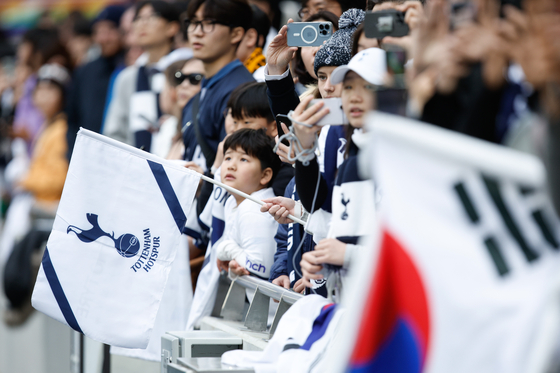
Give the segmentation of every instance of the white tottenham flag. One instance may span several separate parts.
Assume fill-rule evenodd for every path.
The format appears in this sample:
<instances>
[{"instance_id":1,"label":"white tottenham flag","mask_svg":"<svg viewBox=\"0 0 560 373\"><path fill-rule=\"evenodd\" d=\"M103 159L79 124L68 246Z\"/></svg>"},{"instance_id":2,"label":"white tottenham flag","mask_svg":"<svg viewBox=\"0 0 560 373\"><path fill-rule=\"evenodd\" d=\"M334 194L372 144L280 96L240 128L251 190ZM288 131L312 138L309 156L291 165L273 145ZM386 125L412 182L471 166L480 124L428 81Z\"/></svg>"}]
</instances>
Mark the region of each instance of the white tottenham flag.
<instances>
[{"instance_id":1,"label":"white tottenham flag","mask_svg":"<svg viewBox=\"0 0 560 373\"><path fill-rule=\"evenodd\" d=\"M333 371L360 372L509 373L545 372L559 342L560 300L560 225L546 193L546 176L542 163L535 157L439 128L407 119L374 112L370 119L371 146L365 155L375 182L382 197L377 222L378 238L356 266L344 301L348 310L342 337L337 340L338 359L323 361Z\"/></svg>"},{"instance_id":2,"label":"white tottenham flag","mask_svg":"<svg viewBox=\"0 0 560 373\"><path fill-rule=\"evenodd\" d=\"M51 234L49 238L32 296L33 307L95 340L114 346L129 348L147 348L171 267L176 255L186 221L186 213L192 204L200 178L198 174L145 152L81 128L78 134L63 192Z\"/></svg>"}]
</instances>

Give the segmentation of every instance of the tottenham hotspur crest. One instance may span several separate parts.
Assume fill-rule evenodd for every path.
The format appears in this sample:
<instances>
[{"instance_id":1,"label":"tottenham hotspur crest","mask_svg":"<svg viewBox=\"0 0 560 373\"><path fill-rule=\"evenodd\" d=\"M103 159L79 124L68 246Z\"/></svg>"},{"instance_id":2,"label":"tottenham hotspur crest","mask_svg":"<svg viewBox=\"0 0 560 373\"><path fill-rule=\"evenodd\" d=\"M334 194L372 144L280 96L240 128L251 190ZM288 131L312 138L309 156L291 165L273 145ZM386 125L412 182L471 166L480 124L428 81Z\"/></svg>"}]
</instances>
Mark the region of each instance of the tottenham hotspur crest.
<instances>
[{"instance_id":1,"label":"tottenham hotspur crest","mask_svg":"<svg viewBox=\"0 0 560 373\"><path fill-rule=\"evenodd\" d=\"M344 195L342 192L341 197L341 202L344 207L344 211L343 212L341 215L341 219L344 220L348 219L347 206L350 201L350 199L346 199L345 200Z\"/></svg>"},{"instance_id":2,"label":"tottenham hotspur crest","mask_svg":"<svg viewBox=\"0 0 560 373\"><path fill-rule=\"evenodd\" d=\"M140 248L140 243L137 237L129 233L124 234L115 239L114 236L114 231L111 235L101 229L98 222L98 215L90 213L86 213L87 219L93 227L88 230L84 230L78 227L71 225L67 227L67 233L74 232L79 239L83 242L88 243L92 242L103 236L108 237L113 240L117 252L123 257L128 258L135 256L138 252Z\"/></svg>"}]
</instances>

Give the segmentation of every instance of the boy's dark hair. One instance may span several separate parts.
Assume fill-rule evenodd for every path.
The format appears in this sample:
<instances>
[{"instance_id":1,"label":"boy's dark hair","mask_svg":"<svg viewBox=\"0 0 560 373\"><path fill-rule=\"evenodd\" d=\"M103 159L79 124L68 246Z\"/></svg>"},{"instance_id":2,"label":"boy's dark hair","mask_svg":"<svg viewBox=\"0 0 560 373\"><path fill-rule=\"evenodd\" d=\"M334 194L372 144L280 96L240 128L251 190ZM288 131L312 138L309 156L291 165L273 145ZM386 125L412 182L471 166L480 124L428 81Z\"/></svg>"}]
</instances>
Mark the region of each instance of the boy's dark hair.
<instances>
[{"instance_id":1,"label":"boy's dark hair","mask_svg":"<svg viewBox=\"0 0 560 373\"><path fill-rule=\"evenodd\" d=\"M255 118L265 117L269 123L274 121L274 118L268 102L267 89L266 83L262 82L248 82L237 87L232 93L228 102L228 107L232 109L232 118L239 120L244 117Z\"/></svg>"},{"instance_id":2,"label":"boy's dark hair","mask_svg":"<svg viewBox=\"0 0 560 373\"><path fill-rule=\"evenodd\" d=\"M270 30L270 21L267 14L262 11L259 7L253 4L251 5L252 13L252 20L250 28L256 29L258 35L257 38L258 38L256 47L263 48L266 42L266 38ZM258 42L260 41L262 35L262 42Z\"/></svg>"},{"instance_id":3,"label":"boy's dark hair","mask_svg":"<svg viewBox=\"0 0 560 373\"><path fill-rule=\"evenodd\" d=\"M250 156L259 159L262 171L269 167L272 169L273 175L267 187L271 185L275 177L279 171L282 163L279 157L273 151L275 144L274 140L266 134L266 129L261 129L257 130L246 128L235 132L226 139L223 148L225 154L228 149L234 149L241 148Z\"/></svg>"},{"instance_id":4,"label":"boy's dark hair","mask_svg":"<svg viewBox=\"0 0 560 373\"><path fill-rule=\"evenodd\" d=\"M179 22L179 12L174 4L165 1L159 0L144 0L137 3L136 7L135 18L138 17L140 10L149 4L153 8L154 12L163 18L168 22Z\"/></svg>"},{"instance_id":5,"label":"boy's dark hair","mask_svg":"<svg viewBox=\"0 0 560 373\"><path fill-rule=\"evenodd\" d=\"M183 60L179 60L172 63L165 69L164 73L167 83L172 87L177 87L178 85L177 80L175 76L175 73L182 70L182 69L185 65L190 59L187 59Z\"/></svg>"},{"instance_id":6,"label":"boy's dark hair","mask_svg":"<svg viewBox=\"0 0 560 373\"><path fill-rule=\"evenodd\" d=\"M187 10L187 19L193 19L197 10L204 4L204 11L203 13L204 19L212 19L217 21L218 23L226 25L232 28L238 27L242 27L245 31L251 28L252 16L252 10L246 0L191 0Z\"/></svg>"}]
</instances>

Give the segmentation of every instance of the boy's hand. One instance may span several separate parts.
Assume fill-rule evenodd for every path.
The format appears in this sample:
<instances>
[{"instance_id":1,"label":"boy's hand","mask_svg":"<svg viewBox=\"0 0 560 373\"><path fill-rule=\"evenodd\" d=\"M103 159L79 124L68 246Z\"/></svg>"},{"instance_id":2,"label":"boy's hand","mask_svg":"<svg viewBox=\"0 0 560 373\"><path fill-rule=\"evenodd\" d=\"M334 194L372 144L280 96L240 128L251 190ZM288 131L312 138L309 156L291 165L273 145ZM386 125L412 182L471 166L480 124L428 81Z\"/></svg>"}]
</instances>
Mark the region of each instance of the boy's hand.
<instances>
[{"instance_id":1,"label":"boy's hand","mask_svg":"<svg viewBox=\"0 0 560 373\"><path fill-rule=\"evenodd\" d=\"M289 147L279 141L279 136L275 136L275 141L278 146L278 148L276 154L280 157L281 161L285 163L292 164L292 165L296 162L294 161L290 161L288 158ZM284 134L288 133L289 131L288 127L282 122L281 123L281 124ZM290 158L294 159L295 155L292 149L292 154L290 154Z\"/></svg>"},{"instance_id":2,"label":"boy's hand","mask_svg":"<svg viewBox=\"0 0 560 373\"><path fill-rule=\"evenodd\" d=\"M305 290L305 285L303 281L303 279L300 279L295 283L293 288L294 292L303 294Z\"/></svg>"},{"instance_id":3,"label":"boy's hand","mask_svg":"<svg viewBox=\"0 0 560 373\"><path fill-rule=\"evenodd\" d=\"M286 275L281 275L272 281L273 284L280 286L284 288L289 289L290 287L290 281L288 276Z\"/></svg>"},{"instance_id":4,"label":"boy's hand","mask_svg":"<svg viewBox=\"0 0 560 373\"><path fill-rule=\"evenodd\" d=\"M260 212L269 212L279 224L286 224L293 223L293 221L287 217L289 214L294 215L296 202L290 198L282 197L275 197L262 200L265 204L261 206Z\"/></svg>"},{"instance_id":5,"label":"boy's hand","mask_svg":"<svg viewBox=\"0 0 560 373\"><path fill-rule=\"evenodd\" d=\"M229 270L234 274L238 276L248 275L250 274L249 271L242 266L235 260L231 260L230 262L229 260Z\"/></svg>"},{"instance_id":6,"label":"boy's hand","mask_svg":"<svg viewBox=\"0 0 560 373\"><path fill-rule=\"evenodd\" d=\"M291 60L295 57L295 53L298 48L296 47L289 47L287 43L287 25L284 25L268 46L266 55L267 57L268 73L271 75L281 75L286 71ZM289 19L287 23L292 23L293 19Z\"/></svg>"},{"instance_id":7,"label":"boy's hand","mask_svg":"<svg viewBox=\"0 0 560 373\"><path fill-rule=\"evenodd\" d=\"M226 271L227 273L229 266L229 262L231 261L222 261L218 259L217 260L217 265L219 270L222 271Z\"/></svg>"}]
</instances>

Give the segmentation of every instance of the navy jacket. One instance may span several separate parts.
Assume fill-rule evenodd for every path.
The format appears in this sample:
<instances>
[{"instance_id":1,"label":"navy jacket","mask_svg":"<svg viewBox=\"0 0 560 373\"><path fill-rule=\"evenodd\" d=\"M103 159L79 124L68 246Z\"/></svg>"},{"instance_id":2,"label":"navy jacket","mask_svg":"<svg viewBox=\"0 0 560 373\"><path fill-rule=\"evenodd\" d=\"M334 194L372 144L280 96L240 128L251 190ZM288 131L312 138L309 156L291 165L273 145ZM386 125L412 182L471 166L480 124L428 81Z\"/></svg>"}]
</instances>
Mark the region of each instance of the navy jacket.
<instances>
[{"instance_id":1,"label":"navy jacket","mask_svg":"<svg viewBox=\"0 0 560 373\"><path fill-rule=\"evenodd\" d=\"M274 257L275 261L271 269L269 280L271 282L282 275L287 275L290 279L291 288L301 277L302 272L300 264L303 253L313 250L315 246L312 235L307 234L302 245L301 240L304 234L302 226L296 223L291 224L280 224L275 237L277 244L277 250ZM298 201L299 199L295 186L295 178L293 178L287 186L284 196ZM323 286L316 290L316 293L321 295L326 296L326 288ZM301 243L301 250L297 250Z\"/></svg>"}]
</instances>

